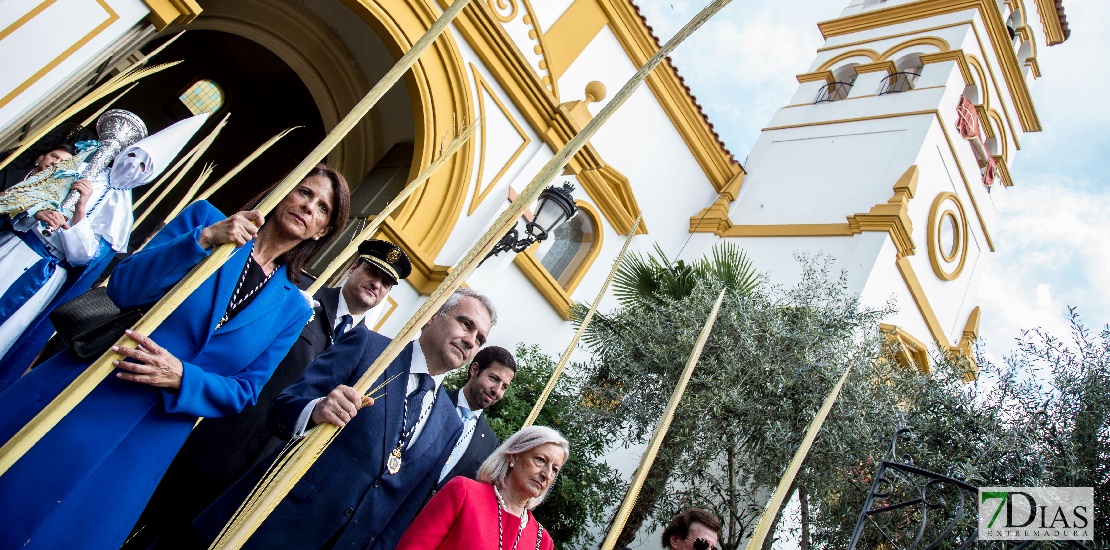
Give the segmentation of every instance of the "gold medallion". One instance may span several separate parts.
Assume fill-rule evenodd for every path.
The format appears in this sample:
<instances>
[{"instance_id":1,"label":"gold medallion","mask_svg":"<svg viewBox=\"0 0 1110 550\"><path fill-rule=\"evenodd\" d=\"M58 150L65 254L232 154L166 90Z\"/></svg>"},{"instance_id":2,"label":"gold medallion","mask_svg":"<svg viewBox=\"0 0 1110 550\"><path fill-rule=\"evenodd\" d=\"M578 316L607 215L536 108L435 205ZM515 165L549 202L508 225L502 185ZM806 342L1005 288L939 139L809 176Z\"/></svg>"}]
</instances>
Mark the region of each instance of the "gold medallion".
<instances>
[{"instance_id":1,"label":"gold medallion","mask_svg":"<svg viewBox=\"0 0 1110 550\"><path fill-rule=\"evenodd\" d=\"M400 445L391 452L387 460L386 470L390 474L397 474L401 467L401 460L402 458Z\"/></svg>"}]
</instances>

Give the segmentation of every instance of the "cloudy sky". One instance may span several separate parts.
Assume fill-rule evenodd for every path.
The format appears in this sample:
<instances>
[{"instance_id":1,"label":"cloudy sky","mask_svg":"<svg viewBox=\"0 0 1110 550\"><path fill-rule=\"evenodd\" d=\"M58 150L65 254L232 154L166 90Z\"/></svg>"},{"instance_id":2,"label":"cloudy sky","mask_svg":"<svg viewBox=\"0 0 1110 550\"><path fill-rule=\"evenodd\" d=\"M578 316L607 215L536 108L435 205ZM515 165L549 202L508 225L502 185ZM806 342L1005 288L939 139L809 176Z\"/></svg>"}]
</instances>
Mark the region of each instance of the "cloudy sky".
<instances>
[{"instance_id":1,"label":"cloudy sky","mask_svg":"<svg viewBox=\"0 0 1110 550\"><path fill-rule=\"evenodd\" d=\"M1110 58L1110 40L1106 40L1110 3L1093 0L1064 0L1072 35L1066 43L1049 48L1037 45L1042 77L1034 83L1033 96L1044 131L1025 135L1010 171L1015 181L1000 209L1001 226L993 231L998 251L992 256L979 293L982 312L981 334L992 357L1008 353L1021 329L1042 326L1063 335L1066 306L1078 306L1089 327L1100 327L1110 321L1110 300L1105 285L1110 270L1110 180L1103 161L1110 145L1106 132L1110 125L1110 77L1104 61ZM849 0L736 0L677 50L672 58L732 153L743 160L773 113L786 103L797 87L796 74L806 71L823 41L815 23L836 17ZM707 0L635 0L661 40L665 40L706 4ZM720 55L732 57L723 72ZM1035 9L1033 0L1025 0L1026 7ZM713 50L714 56L698 55Z\"/></svg>"}]
</instances>

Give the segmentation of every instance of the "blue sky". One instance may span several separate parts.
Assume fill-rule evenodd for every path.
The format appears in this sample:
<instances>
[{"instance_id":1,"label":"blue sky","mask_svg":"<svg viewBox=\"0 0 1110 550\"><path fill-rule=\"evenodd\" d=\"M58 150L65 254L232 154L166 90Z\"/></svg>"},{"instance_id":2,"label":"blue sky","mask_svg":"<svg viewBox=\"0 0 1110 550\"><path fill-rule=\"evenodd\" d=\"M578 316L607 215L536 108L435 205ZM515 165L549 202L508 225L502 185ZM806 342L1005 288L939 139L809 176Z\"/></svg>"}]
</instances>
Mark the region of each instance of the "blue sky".
<instances>
[{"instance_id":1,"label":"blue sky","mask_svg":"<svg viewBox=\"0 0 1110 550\"><path fill-rule=\"evenodd\" d=\"M1110 275L1110 181L1103 161L1110 146L1110 73L1105 62L1110 56L1107 22L1110 18L1110 3L1090 0L1064 0L1072 35L1066 43L1050 48L1038 43L1038 60L1043 73L1031 90L1044 131L1026 135L1010 169L1014 182L1000 207L1000 225L993 230L997 251L990 256L979 294L982 316L981 334L989 354L996 357L1008 353L1021 329L1040 326L1064 336L1066 305L1078 306L1088 326L1098 328L1110 321L1110 300L1103 284ZM731 151L742 161L775 111L787 102L797 87L796 74L806 71L823 41L815 23L836 17L850 0L736 0L676 50L672 59ZM666 40L709 0L635 0L661 40ZM1036 9L1033 0L1024 0L1028 9Z\"/></svg>"}]
</instances>

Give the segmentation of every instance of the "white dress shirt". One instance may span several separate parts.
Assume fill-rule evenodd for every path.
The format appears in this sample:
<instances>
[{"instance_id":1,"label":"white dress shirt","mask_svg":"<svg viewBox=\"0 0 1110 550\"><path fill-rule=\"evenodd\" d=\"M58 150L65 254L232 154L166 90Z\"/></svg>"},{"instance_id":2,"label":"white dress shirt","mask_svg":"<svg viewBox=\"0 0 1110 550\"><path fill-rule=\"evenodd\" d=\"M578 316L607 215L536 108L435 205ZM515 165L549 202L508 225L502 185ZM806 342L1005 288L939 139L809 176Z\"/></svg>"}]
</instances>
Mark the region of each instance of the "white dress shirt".
<instances>
[{"instance_id":1,"label":"white dress shirt","mask_svg":"<svg viewBox=\"0 0 1110 550\"><path fill-rule=\"evenodd\" d=\"M442 381L446 373L439 375L431 375L435 385L424 397L417 425L410 438L406 443L406 448L410 447L418 438L426 424ZM413 354L410 369L410 375L406 390L406 397L419 387L419 374L429 374L427 363L418 338L413 343ZM327 396L310 401L299 415L293 431L293 438L302 437L307 429L315 405ZM404 429L409 430L408 425Z\"/></svg>"},{"instance_id":2,"label":"white dress shirt","mask_svg":"<svg viewBox=\"0 0 1110 550\"><path fill-rule=\"evenodd\" d=\"M465 453L475 433L479 417L483 413L483 409L474 410L470 408L469 404L462 389L460 389L458 395L456 411L463 423L463 430L461 436L454 446L446 464L441 471L439 478L440 482L457 464ZM462 409L470 410L474 415L469 419L464 416Z\"/></svg>"},{"instance_id":3,"label":"white dress shirt","mask_svg":"<svg viewBox=\"0 0 1110 550\"><path fill-rule=\"evenodd\" d=\"M351 312L343 294L342 289L339 295L338 304L335 317L335 322L332 327L332 334L334 334L340 323L343 315L351 315L352 319L351 325L348 328L348 330L358 325L364 318L367 313L359 314L355 314Z\"/></svg>"}]
</instances>

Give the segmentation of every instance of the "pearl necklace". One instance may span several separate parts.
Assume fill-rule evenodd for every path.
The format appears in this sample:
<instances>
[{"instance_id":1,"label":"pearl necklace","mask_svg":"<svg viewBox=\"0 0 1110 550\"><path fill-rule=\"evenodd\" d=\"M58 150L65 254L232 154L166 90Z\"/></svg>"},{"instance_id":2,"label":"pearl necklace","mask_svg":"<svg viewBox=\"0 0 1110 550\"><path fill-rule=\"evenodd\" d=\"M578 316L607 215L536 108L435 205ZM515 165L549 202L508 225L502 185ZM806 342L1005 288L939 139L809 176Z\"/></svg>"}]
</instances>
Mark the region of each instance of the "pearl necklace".
<instances>
[{"instance_id":1,"label":"pearl necklace","mask_svg":"<svg viewBox=\"0 0 1110 550\"><path fill-rule=\"evenodd\" d=\"M503 539L503 522L502 509L507 510L502 496L495 484L494 490L498 505L499 537L499 550L504 550ZM526 506L520 516L520 526L511 550L516 550L528 519L528 514Z\"/></svg>"}]
</instances>

